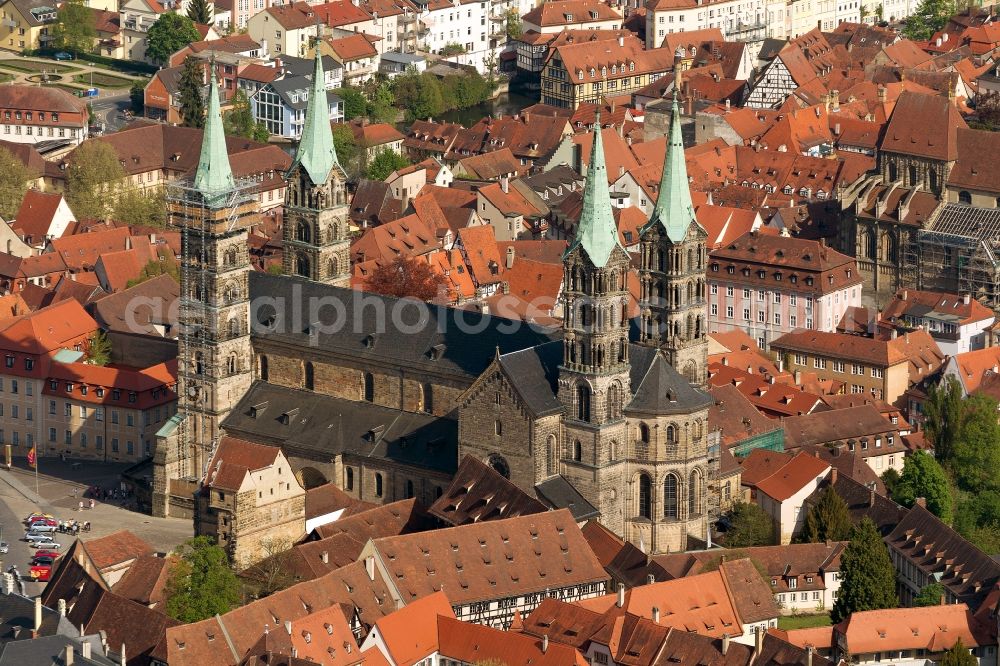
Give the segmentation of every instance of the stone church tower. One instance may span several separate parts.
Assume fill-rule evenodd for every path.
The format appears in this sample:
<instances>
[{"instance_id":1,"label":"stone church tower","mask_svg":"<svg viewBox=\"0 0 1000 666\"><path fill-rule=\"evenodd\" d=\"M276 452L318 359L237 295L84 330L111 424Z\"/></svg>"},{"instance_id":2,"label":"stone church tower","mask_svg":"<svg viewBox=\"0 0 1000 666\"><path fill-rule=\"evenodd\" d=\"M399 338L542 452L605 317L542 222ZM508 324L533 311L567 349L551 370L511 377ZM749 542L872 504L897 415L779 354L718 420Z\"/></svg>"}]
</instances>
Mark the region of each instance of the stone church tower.
<instances>
[{"instance_id":1,"label":"stone church tower","mask_svg":"<svg viewBox=\"0 0 1000 666\"><path fill-rule=\"evenodd\" d=\"M200 161L193 179L170 186L167 205L171 224L181 230L182 254L180 277L180 328L178 357L179 411L158 433L154 462L153 515L181 515L191 510L191 488L202 478L219 436L219 424L250 387L253 372L249 325L249 278L248 229L259 221L259 206L248 184L237 184L231 171L222 122L217 81L212 77ZM180 509L171 513L171 504Z\"/></svg>"},{"instance_id":2,"label":"stone church tower","mask_svg":"<svg viewBox=\"0 0 1000 666\"><path fill-rule=\"evenodd\" d=\"M625 441L626 431L623 409L630 399L629 317L627 275L630 269L629 256L620 243L611 207L600 122L598 116L585 184L581 217L574 241L564 254L564 333L563 358L558 377L558 398L564 407L562 465L565 477L586 497L612 499L600 489L620 482L621 444ZM612 509L600 500L591 502L603 513Z\"/></svg>"},{"instance_id":3,"label":"stone church tower","mask_svg":"<svg viewBox=\"0 0 1000 666\"><path fill-rule=\"evenodd\" d=\"M286 175L287 183L283 229L283 268L286 275L296 275L337 286L349 286L350 272L349 258L347 177L338 160L333 141L321 54L317 47L312 89L308 103L305 122L294 162Z\"/></svg>"},{"instance_id":4,"label":"stone church tower","mask_svg":"<svg viewBox=\"0 0 1000 666\"><path fill-rule=\"evenodd\" d=\"M707 381L707 341L705 283L706 249L707 233L696 220L690 193L682 140L677 99L675 93L670 136L656 204L648 223L640 230L640 308L642 344L662 348L669 363L692 383L701 386Z\"/></svg>"}]
</instances>

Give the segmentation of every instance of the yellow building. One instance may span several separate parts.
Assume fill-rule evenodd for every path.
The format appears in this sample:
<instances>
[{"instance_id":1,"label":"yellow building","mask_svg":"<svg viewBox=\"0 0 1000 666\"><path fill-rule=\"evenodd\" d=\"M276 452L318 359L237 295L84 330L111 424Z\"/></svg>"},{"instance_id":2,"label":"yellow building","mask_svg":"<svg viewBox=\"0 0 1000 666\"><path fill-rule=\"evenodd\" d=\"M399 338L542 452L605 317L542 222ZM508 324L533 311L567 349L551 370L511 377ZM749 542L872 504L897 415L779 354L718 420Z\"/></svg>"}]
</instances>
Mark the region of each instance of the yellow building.
<instances>
[{"instance_id":1,"label":"yellow building","mask_svg":"<svg viewBox=\"0 0 1000 666\"><path fill-rule=\"evenodd\" d=\"M7 0L0 5L0 49L17 52L45 47L52 38L51 32L57 19L57 7L54 0Z\"/></svg>"}]
</instances>

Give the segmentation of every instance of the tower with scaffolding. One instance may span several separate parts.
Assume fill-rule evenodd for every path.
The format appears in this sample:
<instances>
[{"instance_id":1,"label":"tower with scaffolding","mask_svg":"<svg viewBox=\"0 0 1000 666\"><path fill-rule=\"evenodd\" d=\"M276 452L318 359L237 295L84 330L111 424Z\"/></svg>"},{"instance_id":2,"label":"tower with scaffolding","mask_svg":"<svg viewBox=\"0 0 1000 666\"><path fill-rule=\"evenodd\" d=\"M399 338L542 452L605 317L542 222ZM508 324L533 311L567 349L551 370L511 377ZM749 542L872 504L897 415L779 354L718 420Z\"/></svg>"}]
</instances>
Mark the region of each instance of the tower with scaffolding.
<instances>
[{"instance_id":1,"label":"tower with scaffolding","mask_svg":"<svg viewBox=\"0 0 1000 666\"><path fill-rule=\"evenodd\" d=\"M1000 308L1000 209L976 207L952 202L938 209L927 227L919 231L917 252L907 260L918 262L918 288L922 289L968 295L994 310Z\"/></svg>"},{"instance_id":2,"label":"tower with scaffolding","mask_svg":"<svg viewBox=\"0 0 1000 666\"><path fill-rule=\"evenodd\" d=\"M153 515L191 516L193 512L193 495L217 445L220 421L249 389L253 375L249 323L250 319L248 229L261 219L253 179L235 180L229 161L221 114L217 81L212 75L200 161L194 176L168 186L167 205L170 223L180 230L182 243L178 354L179 412L157 433L153 481Z\"/></svg>"}]
</instances>

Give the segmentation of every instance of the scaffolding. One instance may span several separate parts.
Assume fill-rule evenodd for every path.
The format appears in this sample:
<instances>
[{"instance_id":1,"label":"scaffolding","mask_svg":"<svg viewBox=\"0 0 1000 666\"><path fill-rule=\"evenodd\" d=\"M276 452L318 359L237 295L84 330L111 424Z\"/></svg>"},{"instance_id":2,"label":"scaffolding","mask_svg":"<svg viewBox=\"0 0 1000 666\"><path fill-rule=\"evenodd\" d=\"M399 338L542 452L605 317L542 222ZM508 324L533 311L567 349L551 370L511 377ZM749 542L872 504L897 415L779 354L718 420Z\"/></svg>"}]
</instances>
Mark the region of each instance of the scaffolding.
<instances>
[{"instance_id":1,"label":"scaffolding","mask_svg":"<svg viewBox=\"0 0 1000 666\"><path fill-rule=\"evenodd\" d=\"M998 296L1000 281L1000 210L979 208L962 204L948 204L942 208L928 228L918 232L918 248L915 259L918 263L918 288L960 294L968 294L994 311L1000 307Z\"/></svg>"},{"instance_id":2,"label":"scaffolding","mask_svg":"<svg viewBox=\"0 0 1000 666\"><path fill-rule=\"evenodd\" d=\"M181 235L178 374L181 419L178 425L179 478L197 482L203 478L218 441L218 382L224 375L224 365L219 353L219 343L232 338L222 325L222 311L234 304L224 301L217 282L224 264L218 248L220 242L241 234L246 235L248 229L259 220L259 205L256 195L259 180L252 178L237 179L234 188L209 198L195 187L191 177L167 185L167 210L171 226L178 227ZM249 331L248 320L238 333L245 336ZM245 238L242 247L249 252Z\"/></svg>"}]
</instances>

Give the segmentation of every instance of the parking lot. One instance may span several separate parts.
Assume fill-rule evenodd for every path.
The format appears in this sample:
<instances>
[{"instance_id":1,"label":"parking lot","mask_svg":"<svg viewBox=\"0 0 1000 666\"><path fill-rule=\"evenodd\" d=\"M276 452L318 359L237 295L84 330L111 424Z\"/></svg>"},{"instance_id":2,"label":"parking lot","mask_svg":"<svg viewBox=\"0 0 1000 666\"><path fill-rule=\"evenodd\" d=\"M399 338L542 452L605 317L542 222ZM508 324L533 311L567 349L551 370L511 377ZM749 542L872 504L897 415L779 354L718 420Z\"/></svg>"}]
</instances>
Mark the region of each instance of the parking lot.
<instances>
[{"instance_id":1,"label":"parking lot","mask_svg":"<svg viewBox=\"0 0 1000 666\"><path fill-rule=\"evenodd\" d=\"M44 458L40 462L40 472L37 477L37 495L34 470L16 466L9 472L0 468L0 540L9 543L9 552L0 556L0 567L5 571L13 564L22 576L27 576L34 551L23 539L25 532L23 521L30 513L38 511L52 515L58 520L91 521L92 531L80 533L79 538L86 540L97 538L127 528L159 551L168 552L194 534L191 520L156 518L124 508L127 501L95 501L95 509L89 509L89 496L82 511L78 510L87 488L94 486L110 489L118 486L119 475L125 465L86 462L76 463ZM64 552L74 543L76 536L56 532L52 535L61 546L60 551ZM25 582L25 593L32 597L42 591L44 583Z\"/></svg>"}]
</instances>

